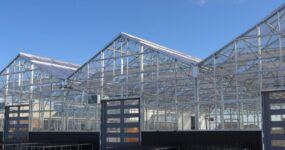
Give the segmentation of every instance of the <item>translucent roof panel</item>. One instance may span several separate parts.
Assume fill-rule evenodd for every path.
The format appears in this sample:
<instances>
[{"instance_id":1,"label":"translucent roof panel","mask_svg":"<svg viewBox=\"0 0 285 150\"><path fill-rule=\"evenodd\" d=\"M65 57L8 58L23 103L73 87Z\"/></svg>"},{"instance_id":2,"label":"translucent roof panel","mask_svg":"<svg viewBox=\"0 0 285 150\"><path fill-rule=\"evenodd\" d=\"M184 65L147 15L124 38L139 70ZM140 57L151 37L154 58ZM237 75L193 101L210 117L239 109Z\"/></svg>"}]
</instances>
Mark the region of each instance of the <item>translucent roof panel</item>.
<instances>
[{"instance_id":1,"label":"translucent roof panel","mask_svg":"<svg viewBox=\"0 0 285 150\"><path fill-rule=\"evenodd\" d=\"M20 53L8 66L12 63L17 59L19 58L23 58L35 65L40 69L49 73L57 78L61 79L65 79L66 78L79 68L79 65L70 63L69 62L61 61L49 58L33 55L25 53ZM0 72L2 73L7 67Z\"/></svg>"},{"instance_id":2,"label":"translucent roof panel","mask_svg":"<svg viewBox=\"0 0 285 150\"><path fill-rule=\"evenodd\" d=\"M79 65L70 63L68 62L60 61L49 58L42 57L29 54L23 53L18 54L22 57L29 59L31 62L40 68L50 73L56 77L63 79L67 78L70 75L76 70L79 68Z\"/></svg>"},{"instance_id":3,"label":"translucent roof panel","mask_svg":"<svg viewBox=\"0 0 285 150\"><path fill-rule=\"evenodd\" d=\"M139 51L136 46L139 44L151 49L151 50L169 57L170 58L177 60L182 63L193 66L197 65L201 60L201 59L186 54L166 47L149 41L127 33L122 32L117 36L102 49L102 50L95 54L95 56L93 57L84 64L68 78L73 78L75 74L79 72L83 72L86 71L86 66L91 63L94 63L94 61L100 61L96 59L102 56L100 56L100 55L102 51L106 50L110 50L116 53L120 53L120 51L118 48L118 44L117 44L117 48L114 48L113 44L115 43L121 43L117 41L121 41L122 47L125 47L125 51L127 51L123 53L130 53L126 55L128 56L133 54L137 54L140 52ZM85 78L88 76L85 74L81 74L80 76L81 78ZM131 45L125 44L128 43L127 40L130 43L134 43L134 45L129 44Z\"/></svg>"},{"instance_id":4,"label":"translucent roof panel","mask_svg":"<svg viewBox=\"0 0 285 150\"><path fill-rule=\"evenodd\" d=\"M178 59L179 59L192 63L197 63L201 61L202 60L196 57L191 56L187 54L174 50L161 45L151 42L141 38L131 35L127 33L122 32L121 35L121 36L125 36L126 37L137 41L148 46L160 51Z\"/></svg>"}]
</instances>

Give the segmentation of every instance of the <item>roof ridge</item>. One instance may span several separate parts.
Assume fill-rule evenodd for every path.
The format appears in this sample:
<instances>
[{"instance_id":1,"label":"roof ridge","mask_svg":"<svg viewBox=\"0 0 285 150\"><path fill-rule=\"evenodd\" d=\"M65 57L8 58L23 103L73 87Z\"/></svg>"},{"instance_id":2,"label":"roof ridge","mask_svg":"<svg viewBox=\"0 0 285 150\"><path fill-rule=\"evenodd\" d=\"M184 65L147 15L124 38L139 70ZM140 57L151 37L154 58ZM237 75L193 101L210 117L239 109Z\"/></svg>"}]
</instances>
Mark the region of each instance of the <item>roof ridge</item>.
<instances>
[{"instance_id":1,"label":"roof ridge","mask_svg":"<svg viewBox=\"0 0 285 150\"><path fill-rule=\"evenodd\" d=\"M199 63L199 62L203 60L197 57L192 56L177 50L172 49L156 43L150 41L133 35L132 35L128 33L123 32L119 33L123 36L126 36L133 39L138 40L138 41L150 46L151 46L157 49L162 50L171 54L171 53L176 55L185 59L188 59L195 62Z\"/></svg>"},{"instance_id":2,"label":"roof ridge","mask_svg":"<svg viewBox=\"0 0 285 150\"><path fill-rule=\"evenodd\" d=\"M80 65L73 63L65 61L61 61L61 60L54 59L47 57L40 56L27 53L21 52L18 54L23 57L30 58L32 58L37 59L42 61L52 63L50 62L55 63L59 65L64 65L69 67L73 66L74 67L80 67Z\"/></svg>"},{"instance_id":3,"label":"roof ridge","mask_svg":"<svg viewBox=\"0 0 285 150\"><path fill-rule=\"evenodd\" d=\"M284 9L285 9L285 3L282 4L278 7L269 13L269 15L267 15L260 21L259 21L249 28L237 36L232 40L228 42L222 47L219 49L215 51L211 54L202 60L198 65L201 65L202 64L211 58L215 55L219 53L229 46L238 39L244 36L249 33L253 30L258 26L259 26L268 20L272 17L276 15L278 15L278 13Z\"/></svg>"}]
</instances>

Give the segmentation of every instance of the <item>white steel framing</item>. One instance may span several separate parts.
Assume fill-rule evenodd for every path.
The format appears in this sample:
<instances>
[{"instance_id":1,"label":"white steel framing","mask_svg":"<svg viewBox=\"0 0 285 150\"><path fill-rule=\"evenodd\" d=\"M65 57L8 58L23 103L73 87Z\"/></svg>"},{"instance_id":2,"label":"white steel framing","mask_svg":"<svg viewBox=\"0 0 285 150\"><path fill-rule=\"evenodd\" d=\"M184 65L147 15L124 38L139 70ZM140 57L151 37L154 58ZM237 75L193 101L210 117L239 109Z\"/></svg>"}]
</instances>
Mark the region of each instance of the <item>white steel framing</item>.
<instances>
[{"instance_id":1,"label":"white steel framing","mask_svg":"<svg viewBox=\"0 0 285 150\"><path fill-rule=\"evenodd\" d=\"M200 59L186 55L170 49L139 38L125 33L121 33L114 40L98 53L78 70L69 78L70 83L69 87L77 90L71 90L67 95L67 100L75 102L93 95L97 95L101 99L111 99L137 97L141 97L142 121L142 129L149 130L165 130L190 129L190 121L191 115L195 115L195 111L191 108L195 103L195 78L192 77L192 69L196 66ZM99 112L96 117L100 119ZM177 123L185 121L185 123Z\"/></svg>"},{"instance_id":2,"label":"white steel framing","mask_svg":"<svg viewBox=\"0 0 285 150\"><path fill-rule=\"evenodd\" d=\"M46 119L40 119L38 128L34 128L35 119L31 119L31 130L88 131L98 131L100 127L100 100L107 99L141 97L141 129L145 131L158 130L253 130L260 130L262 125L261 113L261 90L277 90L284 89L285 65L285 43L284 39L285 27L285 5L283 5L255 26L210 56L203 60L198 59L131 35L122 32L104 48L67 78L63 86L63 80L55 81L48 79L48 87L37 86L37 80L27 80L27 84L33 85L27 88L23 85L21 89L15 89L20 82L17 78L11 78L15 74L7 67L1 74L1 93L0 100L4 102L13 101L30 101L31 105L46 101L50 106L39 106L37 111L33 110L33 117L35 112L39 112L39 116ZM38 76L30 64L27 68L30 76ZM57 93L56 83L60 83L60 87ZM34 92L39 89L42 92ZM45 109L49 112L47 116ZM40 93L41 97L36 98Z\"/></svg>"},{"instance_id":3,"label":"white steel framing","mask_svg":"<svg viewBox=\"0 0 285 150\"><path fill-rule=\"evenodd\" d=\"M53 131L62 130L62 117L63 96L64 90L63 86L66 78L77 69L80 67L73 64L37 56L23 53L20 53L8 66L1 71L0 76L0 99L1 109L0 113L1 123L0 127L3 129L4 106L27 104L29 104L30 108L29 121L29 130L32 131Z\"/></svg>"}]
</instances>

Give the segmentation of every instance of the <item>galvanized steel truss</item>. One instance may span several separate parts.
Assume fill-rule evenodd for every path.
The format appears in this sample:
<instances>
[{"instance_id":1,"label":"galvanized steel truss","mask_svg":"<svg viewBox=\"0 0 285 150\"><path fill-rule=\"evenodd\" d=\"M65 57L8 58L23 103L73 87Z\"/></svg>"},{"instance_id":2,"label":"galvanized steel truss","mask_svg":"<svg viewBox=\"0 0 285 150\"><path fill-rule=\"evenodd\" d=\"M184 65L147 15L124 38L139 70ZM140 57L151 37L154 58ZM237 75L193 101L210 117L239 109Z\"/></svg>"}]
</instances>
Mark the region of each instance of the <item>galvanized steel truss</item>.
<instances>
[{"instance_id":1,"label":"galvanized steel truss","mask_svg":"<svg viewBox=\"0 0 285 150\"><path fill-rule=\"evenodd\" d=\"M59 79L37 67L27 60L20 57L16 59L1 73L0 81L1 92L0 101L4 104L16 104L29 103L32 110L30 121L30 130L93 131L99 130L100 120L100 99L110 99L140 97L141 101L142 118L141 122L142 130L234 130L261 129L261 91L265 90L284 89L284 82L285 66L284 62L285 48L284 38L285 24L285 10L283 5L255 26L212 55L202 61L198 59L128 34L122 33L70 76L63 85L64 79ZM56 74L63 72L57 70ZM0 115L3 116L3 108Z\"/></svg>"}]
</instances>

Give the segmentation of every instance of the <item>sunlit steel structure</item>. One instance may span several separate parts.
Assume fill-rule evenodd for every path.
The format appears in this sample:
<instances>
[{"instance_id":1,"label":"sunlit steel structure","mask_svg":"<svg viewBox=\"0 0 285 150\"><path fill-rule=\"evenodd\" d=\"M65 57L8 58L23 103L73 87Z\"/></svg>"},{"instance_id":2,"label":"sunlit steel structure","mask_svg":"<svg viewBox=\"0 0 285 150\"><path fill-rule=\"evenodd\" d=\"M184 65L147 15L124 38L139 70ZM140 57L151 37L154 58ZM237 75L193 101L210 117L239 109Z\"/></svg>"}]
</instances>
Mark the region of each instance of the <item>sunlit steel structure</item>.
<instances>
[{"instance_id":1,"label":"sunlit steel structure","mask_svg":"<svg viewBox=\"0 0 285 150\"><path fill-rule=\"evenodd\" d=\"M28 104L30 108L29 119L29 130L32 131L46 130L50 131L59 130L62 128L57 123L62 121L62 105L64 97L63 91L64 87L65 79L80 66L73 64L52 59L37 56L24 53L21 53L7 65L7 67L2 70L0 74L0 86L1 94L0 92L1 112L1 128L3 128L4 106L24 105Z\"/></svg>"},{"instance_id":2,"label":"sunlit steel structure","mask_svg":"<svg viewBox=\"0 0 285 150\"><path fill-rule=\"evenodd\" d=\"M59 131L100 131L100 124L101 100L139 97L141 101L141 127L143 131L204 130L261 130L262 123L261 91L284 89L285 62L285 45L284 41L285 21L285 6L284 4L259 23L204 60L199 59L137 37L126 33L121 33L94 56L81 66L26 54L20 54L1 72L0 85L1 91L0 100L3 105L30 104L30 130ZM3 119L3 108L1 112Z\"/></svg>"},{"instance_id":3,"label":"sunlit steel structure","mask_svg":"<svg viewBox=\"0 0 285 150\"><path fill-rule=\"evenodd\" d=\"M261 92L263 91L284 89L284 77L285 73L284 58L285 47L284 42L285 20L285 5L283 5L259 23L243 34L232 41L221 49L199 63L199 71L197 88L199 95L197 99L200 121L199 129L208 129L212 130L219 129L238 129L242 130L249 129L261 129L262 117ZM209 117L214 119L210 121L201 119ZM208 126L202 126L203 122Z\"/></svg>"},{"instance_id":4,"label":"sunlit steel structure","mask_svg":"<svg viewBox=\"0 0 285 150\"><path fill-rule=\"evenodd\" d=\"M266 18L246 32L232 41L221 49L205 59L201 61L197 58L189 56L128 34L122 33L111 42L107 46L81 67L69 78L71 87L75 89L80 89L77 94L73 93L67 99L75 100L76 96L82 93L90 96L95 95L99 97L98 99L110 99L136 97L141 97L142 121L142 129L146 131L153 130L244 130L261 129L262 124L261 97L261 91L283 89L284 85L284 43L285 17L284 4Z\"/></svg>"},{"instance_id":5,"label":"sunlit steel structure","mask_svg":"<svg viewBox=\"0 0 285 150\"><path fill-rule=\"evenodd\" d=\"M143 130L190 130L190 120L192 115L195 115L195 111L190 106L195 103L195 79L193 76L193 70L200 60L200 59L190 56L181 53L134 36L125 33L121 33L103 49L71 75L69 79L71 89L77 90L70 90L67 99L74 102L83 100L87 101L91 97L97 97L97 100L125 98L137 97L141 97L142 121ZM98 106L101 104L93 104Z\"/></svg>"}]
</instances>

